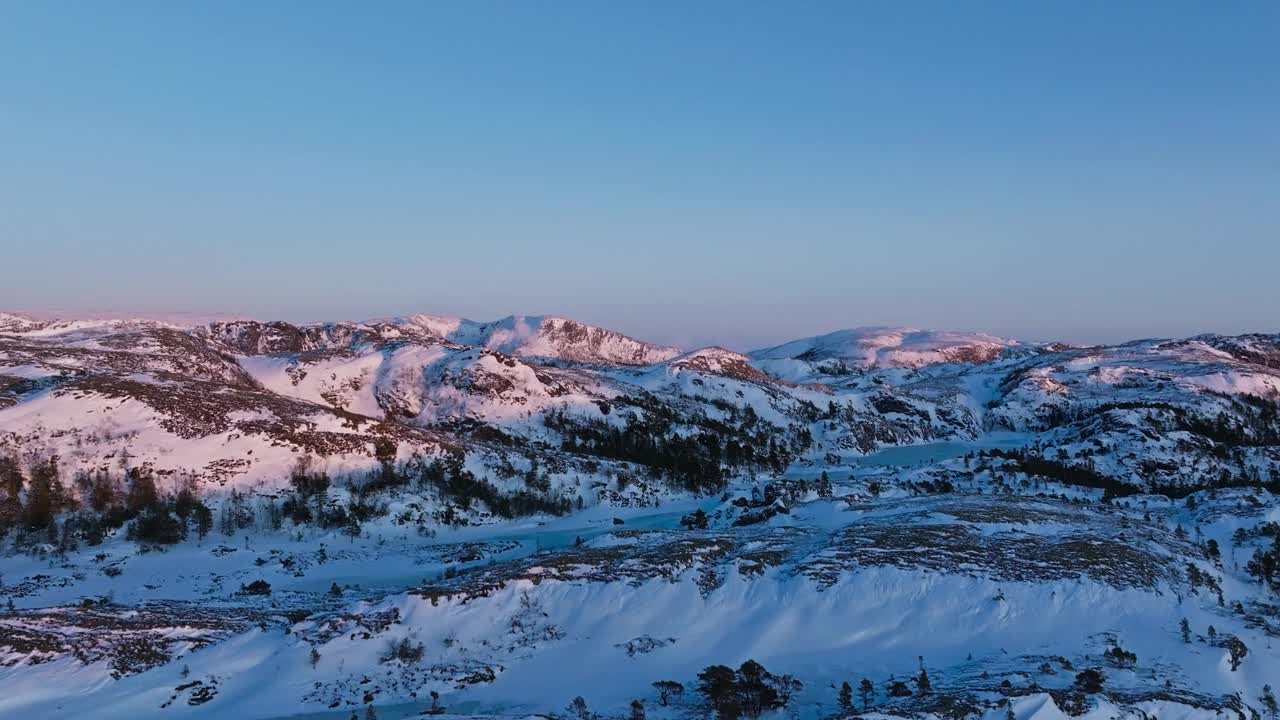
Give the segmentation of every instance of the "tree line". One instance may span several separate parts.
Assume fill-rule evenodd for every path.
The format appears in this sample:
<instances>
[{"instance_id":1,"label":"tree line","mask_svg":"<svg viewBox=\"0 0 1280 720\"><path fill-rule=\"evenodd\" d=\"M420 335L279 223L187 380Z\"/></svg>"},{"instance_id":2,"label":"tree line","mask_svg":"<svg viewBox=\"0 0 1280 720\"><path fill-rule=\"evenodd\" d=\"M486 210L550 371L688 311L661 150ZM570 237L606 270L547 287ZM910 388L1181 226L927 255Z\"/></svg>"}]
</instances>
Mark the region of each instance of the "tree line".
<instances>
[{"instance_id":1,"label":"tree line","mask_svg":"<svg viewBox=\"0 0 1280 720\"><path fill-rule=\"evenodd\" d=\"M183 478L175 491L166 493L159 490L154 473L148 466L130 468L122 477L105 469L77 472L69 484L64 482L56 457L34 463L26 470L14 455L0 458L0 538L13 533L19 545L52 544L60 551L72 550L80 544L97 545L103 542L107 534L129 524L127 537L138 542L157 544L175 544L193 532L203 538L213 527L213 512L198 497L194 478Z\"/></svg>"}]
</instances>

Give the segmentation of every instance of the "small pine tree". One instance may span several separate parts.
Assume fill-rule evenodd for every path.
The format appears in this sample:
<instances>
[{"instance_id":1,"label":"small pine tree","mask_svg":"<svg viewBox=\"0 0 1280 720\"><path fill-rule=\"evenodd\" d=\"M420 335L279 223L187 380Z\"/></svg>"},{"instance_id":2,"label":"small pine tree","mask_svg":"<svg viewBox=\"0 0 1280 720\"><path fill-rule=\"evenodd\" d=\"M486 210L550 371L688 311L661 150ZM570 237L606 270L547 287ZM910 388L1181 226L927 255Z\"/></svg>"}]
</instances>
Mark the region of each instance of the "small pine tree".
<instances>
[{"instance_id":1,"label":"small pine tree","mask_svg":"<svg viewBox=\"0 0 1280 720\"><path fill-rule=\"evenodd\" d=\"M1268 684L1263 687L1260 701L1267 714L1274 720L1280 717L1280 707L1270 685Z\"/></svg>"},{"instance_id":2,"label":"small pine tree","mask_svg":"<svg viewBox=\"0 0 1280 720\"><path fill-rule=\"evenodd\" d=\"M212 511L205 504L201 503L195 506L193 513L194 521L198 538L202 541L209 533L212 529L213 523Z\"/></svg>"},{"instance_id":3,"label":"small pine tree","mask_svg":"<svg viewBox=\"0 0 1280 720\"><path fill-rule=\"evenodd\" d=\"M838 702L839 706L842 711L848 711L852 709L852 688L848 682L844 681L841 685L838 697Z\"/></svg>"},{"instance_id":4,"label":"small pine tree","mask_svg":"<svg viewBox=\"0 0 1280 720\"><path fill-rule=\"evenodd\" d=\"M360 537L362 530L359 520L354 513L349 513L347 522L342 529L343 533L349 537L352 544L356 538Z\"/></svg>"},{"instance_id":5,"label":"small pine tree","mask_svg":"<svg viewBox=\"0 0 1280 720\"><path fill-rule=\"evenodd\" d=\"M591 720L592 714L588 708L585 698L578 696L573 700L568 709L571 714L581 720Z\"/></svg>"},{"instance_id":6,"label":"small pine tree","mask_svg":"<svg viewBox=\"0 0 1280 720\"><path fill-rule=\"evenodd\" d=\"M321 656L317 649L313 646L310 651L309 658L310 664L313 669L317 667L320 660Z\"/></svg>"},{"instance_id":7,"label":"small pine tree","mask_svg":"<svg viewBox=\"0 0 1280 720\"><path fill-rule=\"evenodd\" d=\"M823 470L820 475L816 488L817 493L820 497L829 498L833 496L833 489L827 472Z\"/></svg>"},{"instance_id":8,"label":"small pine tree","mask_svg":"<svg viewBox=\"0 0 1280 720\"><path fill-rule=\"evenodd\" d=\"M1217 634L1216 628L1212 625L1208 625L1207 634L1208 640L1211 644L1215 642Z\"/></svg>"},{"instance_id":9,"label":"small pine tree","mask_svg":"<svg viewBox=\"0 0 1280 720\"><path fill-rule=\"evenodd\" d=\"M631 712L630 716L631 720L645 720L646 715L644 706L642 701L636 699L631 702L630 708Z\"/></svg>"},{"instance_id":10,"label":"small pine tree","mask_svg":"<svg viewBox=\"0 0 1280 720\"><path fill-rule=\"evenodd\" d=\"M926 670L922 668L917 679L918 690L920 694L928 694L932 691L931 682Z\"/></svg>"},{"instance_id":11,"label":"small pine tree","mask_svg":"<svg viewBox=\"0 0 1280 720\"><path fill-rule=\"evenodd\" d=\"M1181 634L1184 643L1191 643L1191 629L1188 621L1185 617L1181 620L1180 627Z\"/></svg>"},{"instance_id":12,"label":"small pine tree","mask_svg":"<svg viewBox=\"0 0 1280 720\"><path fill-rule=\"evenodd\" d=\"M864 678L860 682L859 689L859 693L863 703L864 709L869 708L875 692L874 685L870 679Z\"/></svg>"},{"instance_id":13,"label":"small pine tree","mask_svg":"<svg viewBox=\"0 0 1280 720\"><path fill-rule=\"evenodd\" d=\"M364 716L364 720L377 720L377 714L372 704L368 705Z\"/></svg>"}]
</instances>

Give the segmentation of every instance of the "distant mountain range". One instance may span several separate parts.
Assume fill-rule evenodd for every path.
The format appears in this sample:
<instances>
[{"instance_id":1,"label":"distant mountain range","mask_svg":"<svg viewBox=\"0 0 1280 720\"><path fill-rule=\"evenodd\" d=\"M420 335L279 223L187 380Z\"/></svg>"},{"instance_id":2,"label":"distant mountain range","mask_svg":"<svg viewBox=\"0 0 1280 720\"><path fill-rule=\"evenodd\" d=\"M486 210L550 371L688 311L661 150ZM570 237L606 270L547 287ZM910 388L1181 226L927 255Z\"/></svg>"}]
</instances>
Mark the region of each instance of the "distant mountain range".
<instances>
[{"instance_id":1,"label":"distant mountain range","mask_svg":"<svg viewBox=\"0 0 1280 720\"><path fill-rule=\"evenodd\" d=\"M746 409L768 424L777 450L789 460L812 456L853 456L890 446L942 439L972 439L995 430L1026 432L1074 457L1084 448L1123 450L1091 457L1091 466L1125 484L1195 483L1202 476L1267 470L1272 459L1262 443L1227 463L1203 428L1223 415L1249 432L1252 397L1280 398L1280 335L1208 336L1091 347L1023 343L984 334L883 327L843 330L742 354L714 347L685 352L565 318L517 315L486 323L424 314L371 321L308 324L238 320L188 326L151 320L41 320L0 313L0 444L53 454L71 467L87 469L108 463L127 448L132 460L222 483L272 482L304 455L323 457L338 470L373 464L373 446L380 437L396 443L402 456L458 446L480 459L495 450L536 455L563 452L564 436L548 427L547 416L587 423L647 423L674 437L707 431L722 421L729 408ZM593 456L591 447L578 446L564 457L576 463Z\"/></svg>"},{"instance_id":2,"label":"distant mountain range","mask_svg":"<svg viewBox=\"0 0 1280 720\"><path fill-rule=\"evenodd\" d=\"M716 346L682 351L560 317L514 316L489 323L422 315L354 323L46 319L0 313L0 715L18 717L372 718L441 715L486 719L891 718L1247 720L1274 712L1280 580L1280 335L1218 335L1085 347L907 328L852 328L742 354Z\"/></svg>"}]
</instances>

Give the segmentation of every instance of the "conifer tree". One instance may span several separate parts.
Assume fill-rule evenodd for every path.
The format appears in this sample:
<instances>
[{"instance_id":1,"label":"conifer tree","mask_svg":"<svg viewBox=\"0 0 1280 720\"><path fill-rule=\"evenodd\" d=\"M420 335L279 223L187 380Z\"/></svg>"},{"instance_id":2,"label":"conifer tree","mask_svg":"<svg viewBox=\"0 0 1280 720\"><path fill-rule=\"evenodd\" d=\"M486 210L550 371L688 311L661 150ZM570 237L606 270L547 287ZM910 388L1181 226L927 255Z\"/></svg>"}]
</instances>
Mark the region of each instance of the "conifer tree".
<instances>
[{"instance_id":1,"label":"conifer tree","mask_svg":"<svg viewBox=\"0 0 1280 720\"><path fill-rule=\"evenodd\" d=\"M852 689L849 682L845 681L841 684L838 697L838 703L841 710L848 711L852 709Z\"/></svg>"},{"instance_id":2,"label":"conifer tree","mask_svg":"<svg viewBox=\"0 0 1280 720\"><path fill-rule=\"evenodd\" d=\"M859 693L863 703L864 708L870 708L871 700L874 696L874 685L870 679L864 678L860 681L859 689Z\"/></svg>"}]
</instances>

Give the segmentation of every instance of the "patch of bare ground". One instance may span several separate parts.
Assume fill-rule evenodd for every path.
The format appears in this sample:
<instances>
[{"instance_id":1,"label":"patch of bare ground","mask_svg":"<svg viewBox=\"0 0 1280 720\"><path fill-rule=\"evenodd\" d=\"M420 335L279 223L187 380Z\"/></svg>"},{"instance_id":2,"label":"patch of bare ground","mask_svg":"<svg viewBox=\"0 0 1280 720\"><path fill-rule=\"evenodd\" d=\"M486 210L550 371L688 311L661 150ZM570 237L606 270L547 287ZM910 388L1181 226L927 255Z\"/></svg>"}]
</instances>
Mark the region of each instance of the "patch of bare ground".
<instances>
[{"instance_id":1,"label":"patch of bare ground","mask_svg":"<svg viewBox=\"0 0 1280 720\"><path fill-rule=\"evenodd\" d=\"M609 582L623 580L635 585L656 578L674 580L687 571L695 568L718 565L729 557L739 545L732 537L717 534L693 535L661 531L651 531L646 533L627 532L627 538L643 541L628 545L595 548L591 547L568 548L553 555L532 556L462 573L456 577L413 590L414 594L437 602L441 599L484 597L514 581L525 580L535 584L548 580L578 580L590 582Z\"/></svg>"},{"instance_id":2,"label":"patch of bare ground","mask_svg":"<svg viewBox=\"0 0 1280 720\"><path fill-rule=\"evenodd\" d=\"M158 382L144 382L128 378L97 375L74 379L60 386L55 392L79 398L91 394L109 398L143 403L161 416L160 426L179 437L192 439L231 432L269 436L274 442L292 445L319 456L342 454L373 454L373 443L381 438L432 446L442 446L446 443L438 433L383 421L338 409L288 398L264 391L159 375ZM335 418L343 427L342 431L320 429L320 420ZM233 413L241 413L253 419L233 419Z\"/></svg>"},{"instance_id":3,"label":"patch of bare ground","mask_svg":"<svg viewBox=\"0 0 1280 720\"><path fill-rule=\"evenodd\" d=\"M297 617L250 608L209 609L181 603L167 603L128 608L105 605L89 607L63 607L8 613L0 616L0 665L38 664L69 656L86 665L106 661L114 679L135 674L166 663L176 657L220 641L257 625L288 626Z\"/></svg>"},{"instance_id":4,"label":"patch of bare ground","mask_svg":"<svg viewBox=\"0 0 1280 720\"><path fill-rule=\"evenodd\" d=\"M924 569L938 572L983 575L1005 581L1040 582L1088 577L1120 589L1135 588L1155 590L1162 581L1175 582L1179 578L1169 557L1149 552L1115 538L1083 533L1060 537L1011 532L988 534L964 524L901 525L858 524L838 532L829 548L802 562L802 572L822 585L833 585L841 572L859 567L891 566L906 569Z\"/></svg>"},{"instance_id":5,"label":"patch of bare ground","mask_svg":"<svg viewBox=\"0 0 1280 720\"><path fill-rule=\"evenodd\" d=\"M33 365L69 372L124 375L139 373L165 373L241 387L253 387L253 381L231 356L219 352L187 333L169 328L155 327L141 327L99 338L93 343L69 343L62 341L0 336L0 349L11 363Z\"/></svg>"},{"instance_id":6,"label":"patch of bare ground","mask_svg":"<svg viewBox=\"0 0 1280 720\"><path fill-rule=\"evenodd\" d=\"M759 574L803 553L814 540L814 531L790 527L762 527L721 532L647 531L621 530L609 535L629 542L624 545L567 548L550 555L538 555L471 570L410 591L435 603L442 599L485 597L515 581L523 580L536 584L549 580L596 582L624 581L635 586L655 578L675 582L690 570L698 573L698 582L705 594L723 583L725 575L736 568L744 575Z\"/></svg>"}]
</instances>

